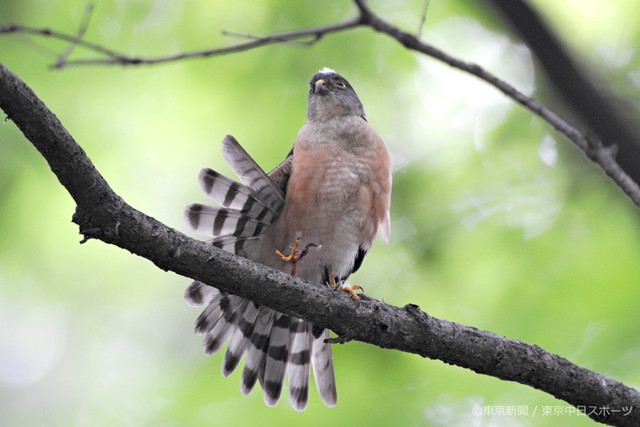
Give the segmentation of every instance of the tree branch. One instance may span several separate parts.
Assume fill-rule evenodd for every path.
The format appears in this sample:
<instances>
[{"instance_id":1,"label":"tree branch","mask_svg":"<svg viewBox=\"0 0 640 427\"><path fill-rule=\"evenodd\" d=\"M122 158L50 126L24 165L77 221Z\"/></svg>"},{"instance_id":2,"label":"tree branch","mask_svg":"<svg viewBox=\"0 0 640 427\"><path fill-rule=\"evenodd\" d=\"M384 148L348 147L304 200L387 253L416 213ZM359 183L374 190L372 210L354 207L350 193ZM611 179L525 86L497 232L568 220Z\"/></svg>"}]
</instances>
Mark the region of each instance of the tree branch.
<instances>
[{"instance_id":1,"label":"tree branch","mask_svg":"<svg viewBox=\"0 0 640 427\"><path fill-rule=\"evenodd\" d=\"M622 113L620 106L616 104L611 95L607 96L604 90L592 83L592 76L572 58L568 51L544 20L528 2L523 0L487 0L487 2L501 14L515 33L519 35L535 55L542 65L542 69L554 89L553 93L558 95L562 101L607 146L618 147L617 153L620 165L635 182L640 182L640 129Z\"/></svg>"},{"instance_id":2,"label":"tree branch","mask_svg":"<svg viewBox=\"0 0 640 427\"><path fill-rule=\"evenodd\" d=\"M122 55L115 51L107 48L99 44L87 41L80 38L76 35L71 35L63 33L47 28L38 28L15 23L13 23L6 25L0 25L0 34L27 34L48 37L68 42L76 46L80 46L92 51L114 59L114 60L122 56ZM62 68L76 61L65 61L64 63L57 67L57 63L52 66L52 68ZM117 64L117 61L112 62Z\"/></svg>"},{"instance_id":3,"label":"tree branch","mask_svg":"<svg viewBox=\"0 0 640 427\"><path fill-rule=\"evenodd\" d=\"M412 304L400 308L363 296L360 306L356 307L348 296L302 280L219 250L206 243L192 239L131 207L112 190L84 152L55 116L24 82L0 63L0 107L46 159L54 173L76 202L77 206L73 219L86 239L95 238L128 250L151 261L161 269L173 271L288 314L305 319L335 332L345 341L351 339L436 359L484 374L534 387L572 404L595 420L613 425L640 425L640 393L624 384L578 366L559 356L549 353L538 347L502 337L490 332L432 317Z\"/></svg>"},{"instance_id":4,"label":"tree branch","mask_svg":"<svg viewBox=\"0 0 640 427\"><path fill-rule=\"evenodd\" d=\"M94 8L93 4L88 4L85 10L85 15L83 23L82 23L74 40L70 43L68 47L59 57L54 66L54 68L59 68L63 67L67 60L86 32L88 28L89 22Z\"/></svg>"},{"instance_id":5,"label":"tree branch","mask_svg":"<svg viewBox=\"0 0 640 427\"><path fill-rule=\"evenodd\" d=\"M593 161L601 167L605 172L636 205L640 208L640 187L616 161L616 149L614 145L605 148L599 140L580 131L571 125L556 113L532 98L525 95L504 81L495 76L476 64L465 62L453 57L438 49L421 41L414 35L403 31L374 14L368 6L366 0L354 0L360 10L362 23L395 39L406 48L419 52L441 61L453 67L477 77L493 86L512 99L543 119L555 129L563 134L588 156Z\"/></svg>"},{"instance_id":6,"label":"tree branch","mask_svg":"<svg viewBox=\"0 0 640 427\"><path fill-rule=\"evenodd\" d=\"M304 46L310 46L322 39L325 35L350 29L361 25L360 18L353 18L340 23L271 35L263 37L249 36L250 41L220 48L207 49L152 58L129 56L90 42L85 41L76 36L72 36L45 28L36 28L13 23L6 26L0 26L0 34L25 33L56 38L88 49L106 56L106 58L92 58L76 60L68 60L56 63L54 67L59 68L82 65L150 65L195 58L203 58L223 55L240 52L274 44L285 43L301 39L310 39Z\"/></svg>"}]
</instances>

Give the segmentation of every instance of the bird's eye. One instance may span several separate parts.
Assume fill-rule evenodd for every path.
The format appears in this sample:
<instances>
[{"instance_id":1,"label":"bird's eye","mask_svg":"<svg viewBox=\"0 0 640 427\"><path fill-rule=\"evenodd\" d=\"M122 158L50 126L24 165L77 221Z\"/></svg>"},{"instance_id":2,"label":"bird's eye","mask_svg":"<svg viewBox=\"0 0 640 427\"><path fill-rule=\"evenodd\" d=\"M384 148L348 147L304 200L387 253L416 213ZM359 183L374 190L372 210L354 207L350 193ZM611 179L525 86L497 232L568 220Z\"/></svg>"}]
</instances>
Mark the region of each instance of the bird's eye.
<instances>
[{"instance_id":1,"label":"bird's eye","mask_svg":"<svg viewBox=\"0 0 640 427\"><path fill-rule=\"evenodd\" d=\"M344 81L342 80L339 80L335 81L334 85L339 88L346 88L346 85Z\"/></svg>"}]
</instances>

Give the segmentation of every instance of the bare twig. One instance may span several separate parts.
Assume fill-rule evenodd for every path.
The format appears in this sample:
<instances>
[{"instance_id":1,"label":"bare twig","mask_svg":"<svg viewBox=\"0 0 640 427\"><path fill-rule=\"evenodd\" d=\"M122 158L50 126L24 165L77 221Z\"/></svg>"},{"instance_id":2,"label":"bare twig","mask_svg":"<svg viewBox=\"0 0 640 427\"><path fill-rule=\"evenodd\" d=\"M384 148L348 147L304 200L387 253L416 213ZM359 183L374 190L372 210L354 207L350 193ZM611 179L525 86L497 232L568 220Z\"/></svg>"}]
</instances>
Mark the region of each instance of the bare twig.
<instances>
[{"instance_id":1,"label":"bare twig","mask_svg":"<svg viewBox=\"0 0 640 427\"><path fill-rule=\"evenodd\" d=\"M28 34L52 38L73 43L78 46L81 46L92 51L106 56L110 58L118 58L120 54L99 44L90 42L80 39L78 39L76 35L70 35L47 28L39 28L13 23L6 25L0 25L0 34ZM71 63L66 61L65 65L69 65Z\"/></svg>"},{"instance_id":2,"label":"bare twig","mask_svg":"<svg viewBox=\"0 0 640 427\"><path fill-rule=\"evenodd\" d=\"M314 34L308 41L288 40L283 40L279 42L296 47L310 47L317 43L317 42L321 40L322 36L318 36ZM264 39L264 36L257 36L250 34L244 34L226 30L223 30L221 34L224 36L233 37L241 39L256 40L260 40Z\"/></svg>"},{"instance_id":3,"label":"bare twig","mask_svg":"<svg viewBox=\"0 0 640 427\"><path fill-rule=\"evenodd\" d=\"M59 56L59 51L45 46L41 43L34 39L35 38L28 34L17 34L17 39L26 46L35 52L45 57L56 58Z\"/></svg>"},{"instance_id":4,"label":"bare twig","mask_svg":"<svg viewBox=\"0 0 640 427\"><path fill-rule=\"evenodd\" d=\"M428 9L430 2L430 0L425 0L419 23L418 29L416 35L419 38L421 38L422 34L426 21Z\"/></svg>"},{"instance_id":5,"label":"bare twig","mask_svg":"<svg viewBox=\"0 0 640 427\"><path fill-rule=\"evenodd\" d=\"M56 68L62 68L67 61L67 59L71 54L88 29L89 22L94 8L94 4L88 4L85 11L84 19L80 27L74 40L70 44L66 50L61 54L56 62L53 67Z\"/></svg>"},{"instance_id":6,"label":"bare twig","mask_svg":"<svg viewBox=\"0 0 640 427\"><path fill-rule=\"evenodd\" d=\"M220 48L200 50L152 58L128 56L92 43L86 42L75 37L48 29L41 29L15 24L11 24L4 27L0 26L0 34L25 33L51 37L71 42L104 55L107 58L91 58L65 61L61 67L84 65L151 65L188 59L218 56L245 51L268 45L285 43L302 39L309 39L304 45L310 45L322 39L325 35L350 29L361 25L360 18L354 18L340 23L260 37L247 36L251 41Z\"/></svg>"}]
</instances>

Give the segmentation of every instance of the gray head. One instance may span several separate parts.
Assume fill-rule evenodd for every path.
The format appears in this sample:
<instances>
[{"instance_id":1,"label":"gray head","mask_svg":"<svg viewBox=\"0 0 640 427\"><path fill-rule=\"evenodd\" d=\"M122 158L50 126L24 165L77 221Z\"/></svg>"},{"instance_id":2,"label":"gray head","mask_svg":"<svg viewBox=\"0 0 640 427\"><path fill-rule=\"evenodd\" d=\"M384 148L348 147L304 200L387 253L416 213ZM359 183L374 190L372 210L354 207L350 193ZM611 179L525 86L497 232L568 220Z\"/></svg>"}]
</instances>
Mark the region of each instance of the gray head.
<instances>
[{"instance_id":1,"label":"gray head","mask_svg":"<svg viewBox=\"0 0 640 427\"><path fill-rule=\"evenodd\" d=\"M354 115L365 118L363 106L353 88L345 78L338 74L333 70L325 67L312 77L310 82L309 99L307 117L308 121L316 121L327 120L339 116L345 116Z\"/></svg>"}]
</instances>

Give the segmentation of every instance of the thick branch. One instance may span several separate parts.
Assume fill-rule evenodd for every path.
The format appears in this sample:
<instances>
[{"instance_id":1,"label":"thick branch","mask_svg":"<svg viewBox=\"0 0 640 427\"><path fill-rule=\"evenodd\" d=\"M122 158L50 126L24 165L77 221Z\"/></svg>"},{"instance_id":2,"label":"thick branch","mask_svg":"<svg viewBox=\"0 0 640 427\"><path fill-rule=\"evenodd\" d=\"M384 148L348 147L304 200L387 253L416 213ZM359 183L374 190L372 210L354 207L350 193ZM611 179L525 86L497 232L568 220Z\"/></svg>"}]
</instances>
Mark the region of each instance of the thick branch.
<instances>
[{"instance_id":1,"label":"thick branch","mask_svg":"<svg viewBox=\"0 0 640 427\"><path fill-rule=\"evenodd\" d=\"M628 410L640 408L640 393L624 384L573 364L536 346L526 344L471 327L430 317L416 306L395 307L365 296L358 308L349 297L216 249L206 243L192 239L129 206L111 189L83 151L54 115L20 79L0 64L0 106L45 158L60 181L78 204L74 218L85 238L95 238L128 250L151 261L163 270L170 270L294 316L300 317L332 330L345 339L354 339L383 347L417 354L506 380L518 382L542 390L568 402L586 412L595 420L616 425L640 425L640 410Z\"/></svg>"}]
</instances>

